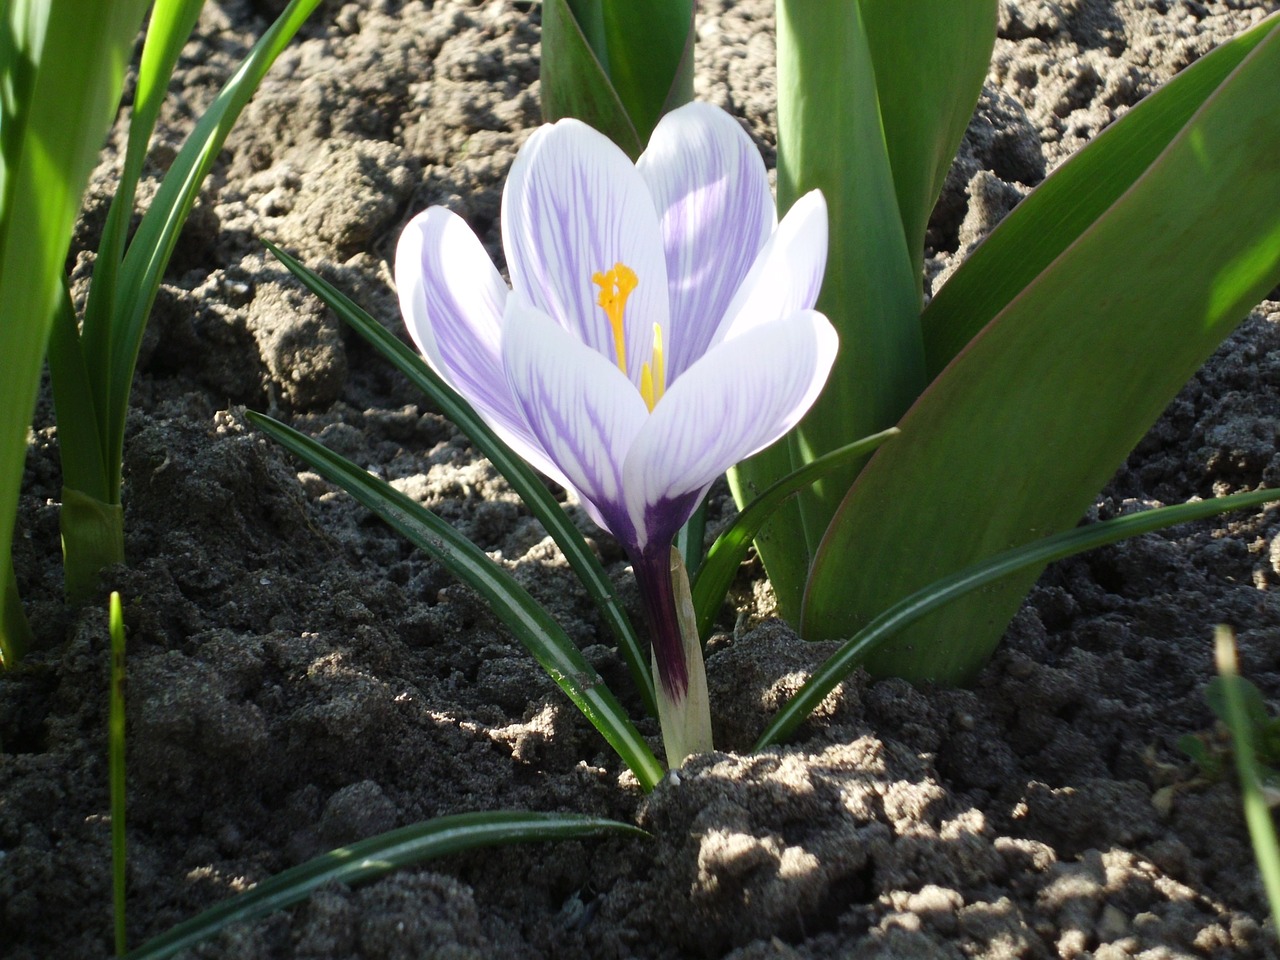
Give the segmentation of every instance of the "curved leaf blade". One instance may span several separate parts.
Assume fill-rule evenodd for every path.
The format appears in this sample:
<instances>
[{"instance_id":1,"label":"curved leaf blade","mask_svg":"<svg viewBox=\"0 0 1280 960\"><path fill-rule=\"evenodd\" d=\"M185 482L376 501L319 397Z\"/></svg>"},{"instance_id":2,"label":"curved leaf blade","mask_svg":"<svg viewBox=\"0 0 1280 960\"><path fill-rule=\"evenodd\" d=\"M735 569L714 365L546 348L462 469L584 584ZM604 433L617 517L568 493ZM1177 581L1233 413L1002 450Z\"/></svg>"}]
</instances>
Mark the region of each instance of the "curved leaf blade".
<instances>
[{"instance_id":1,"label":"curved leaf blade","mask_svg":"<svg viewBox=\"0 0 1280 960\"><path fill-rule=\"evenodd\" d=\"M853 486L817 555L806 599L802 633L812 639L848 636L906 595L982 558L1076 524L1093 498L1190 376L1280 276L1280 19L1271 18L1269 33L1214 92L1144 174L997 315L936 379L899 424L912 441L880 450ZM867 661L871 672L963 684L990 655L1039 570L1029 568L910 627Z\"/></svg>"},{"instance_id":2,"label":"curved leaf blade","mask_svg":"<svg viewBox=\"0 0 1280 960\"><path fill-rule=\"evenodd\" d=\"M931 613L1000 580L1029 569L1040 570L1048 563L1120 540L1234 510L1250 508L1280 500L1280 490L1258 490L1210 500L1153 509L1049 536L1030 544L1008 550L933 583L892 605L857 632L816 672L770 722L753 749L759 750L788 737L845 677L884 644Z\"/></svg>"},{"instance_id":3,"label":"curved leaf blade","mask_svg":"<svg viewBox=\"0 0 1280 960\"><path fill-rule=\"evenodd\" d=\"M886 441L901 433L895 428L890 428L824 455L777 481L742 510L732 524L717 537L696 575L692 590L699 636L705 641L736 573L755 537L783 503L832 470L863 458Z\"/></svg>"},{"instance_id":4,"label":"curved leaf blade","mask_svg":"<svg viewBox=\"0 0 1280 960\"><path fill-rule=\"evenodd\" d=\"M465 400L435 374L422 358L338 289L272 243L263 241L268 250L308 288L435 403L445 417L455 424L492 463L556 542L618 641L619 648L650 714L656 716L654 685L643 643L628 617L606 572L579 532L535 472L496 435Z\"/></svg>"},{"instance_id":5,"label":"curved leaf blade","mask_svg":"<svg viewBox=\"0 0 1280 960\"><path fill-rule=\"evenodd\" d=\"M996 36L998 0L917 0L905 4L898 0L859 0L869 39L869 47L875 70L878 99L900 213L917 283L922 282L925 235L930 216L973 112L987 75Z\"/></svg>"},{"instance_id":6,"label":"curved leaf blade","mask_svg":"<svg viewBox=\"0 0 1280 960\"><path fill-rule=\"evenodd\" d=\"M551 122L568 117L580 119L607 136L635 161L644 148L644 142L605 69L579 23L568 0L544 0L542 7L542 54L540 64L541 101L544 119Z\"/></svg>"},{"instance_id":7,"label":"curved leaf blade","mask_svg":"<svg viewBox=\"0 0 1280 960\"><path fill-rule=\"evenodd\" d=\"M1277 28L1273 17L1210 52L1150 95L1062 165L1014 209L956 271L924 310L922 322L929 376L934 379L967 343L1134 185L1190 121L1194 114L1251 52Z\"/></svg>"},{"instance_id":8,"label":"curved leaf blade","mask_svg":"<svg viewBox=\"0 0 1280 960\"><path fill-rule=\"evenodd\" d=\"M272 877L164 933L124 956L124 960L163 960L214 935L231 924L253 920L306 899L311 893L329 883L355 884L377 878L399 868L427 860L489 846L528 842L587 838L613 832L648 837L646 831L618 821L574 815L500 811L445 816L392 831L324 854Z\"/></svg>"},{"instance_id":9,"label":"curved leaf blade","mask_svg":"<svg viewBox=\"0 0 1280 960\"><path fill-rule=\"evenodd\" d=\"M496 618L513 633L627 764L647 792L663 777L662 767L600 676L550 615L510 575L453 528L415 501L299 432L264 415L248 411L250 421L329 480L339 486L482 596Z\"/></svg>"}]
</instances>

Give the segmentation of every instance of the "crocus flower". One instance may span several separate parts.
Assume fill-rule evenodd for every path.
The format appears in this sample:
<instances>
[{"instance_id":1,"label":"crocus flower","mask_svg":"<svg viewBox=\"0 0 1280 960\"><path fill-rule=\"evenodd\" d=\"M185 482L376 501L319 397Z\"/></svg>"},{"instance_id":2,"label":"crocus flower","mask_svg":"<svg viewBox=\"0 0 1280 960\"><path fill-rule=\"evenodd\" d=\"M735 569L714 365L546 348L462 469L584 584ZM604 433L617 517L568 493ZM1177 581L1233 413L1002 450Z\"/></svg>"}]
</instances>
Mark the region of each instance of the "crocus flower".
<instances>
[{"instance_id":1,"label":"crocus flower","mask_svg":"<svg viewBox=\"0 0 1280 960\"><path fill-rule=\"evenodd\" d=\"M636 165L604 136L571 118L538 129L518 152L502 197L501 228L511 287L504 282L473 232L450 210L433 206L409 222L399 241L394 270L404 319L416 344L435 371L465 397L516 453L576 494L592 518L621 541L632 561L652 631L659 678L668 696L683 698L689 679L676 620L669 564L670 544L717 476L782 437L815 401L834 360L838 338L827 318L812 310L824 272L827 248L826 203L817 191L800 199L779 225L762 160L750 139L729 115L709 104L691 103L664 116Z\"/></svg>"}]
</instances>

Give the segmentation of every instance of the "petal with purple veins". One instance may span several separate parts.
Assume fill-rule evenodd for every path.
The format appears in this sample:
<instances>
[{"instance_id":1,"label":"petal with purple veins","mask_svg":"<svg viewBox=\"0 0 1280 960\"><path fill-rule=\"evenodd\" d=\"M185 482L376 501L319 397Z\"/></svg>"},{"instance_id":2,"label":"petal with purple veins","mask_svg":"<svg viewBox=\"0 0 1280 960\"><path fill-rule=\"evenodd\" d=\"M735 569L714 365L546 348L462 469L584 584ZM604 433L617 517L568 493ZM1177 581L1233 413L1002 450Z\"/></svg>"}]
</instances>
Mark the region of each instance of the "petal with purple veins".
<instances>
[{"instance_id":1,"label":"petal with purple veins","mask_svg":"<svg viewBox=\"0 0 1280 960\"><path fill-rule=\"evenodd\" d=\"M615 365L562 328L517 292L509 300L503 343L503 357L511 390L543 452L581 497L593 506L593 517L624 543L632 538L623 504L622 462L649 415L643 399Z\"/></svg>"},{"instance_id":2,"label":"petal with purple veins","mask_svg":"<svg viewBox=\"0 0 1280 960\"><path fill-rule=\"evenodd\" d=\"M502 202L502 234L513 288L525 294L533 304L602 355L617 363L614 335L609 320L597 301L601 290L592 277L622 263L637 275L638 285L627 301L625 331L627 372L633 383L639 384L642 365L648 359L653 324L668 325L667 277L657 216L648 188L626 155L607 138L578 121L569 119L540 128L519 152L509 175Z\"/></svg>"},{"instance_id":3,"label":"petal with purple veins","mask_svg":"<svg viewBox=\"0 0 1280 960\"><path fill-rule=\"evenodd\" d=\"M709 104L693 102L667 114L660 121L636 166L652 192L660 217L671 301L671 320L667 333L668 377L673 381L709 347L716 329L777 222L765 165L753 141L728 113Z\"/></svg>"},{"instance_id":4,"label":"petal with purple veins","mask_svg":"<svg viewBox=\"0 0 1280 960\"><path fill-rule=\"evenodd\" d=\"M797 200L758 255L747 278L739 289L712 341L716 343L733 338L755 327L785 318L797 311L811 309L817 300L825 270L828 248L828 219L825 198L815 189Z\"/></svg>"},{"instance_id":5,"label":"petal with purple veins","mask_svg":"<svg viewBox=\"0 0 1280 960\"><path fill-rule=\"evenodd\" d=\"M649 538L671 536L686 518L655 515L655 507L690 504L690 492L699 493L731 466L780 439L797 423L819 394L834 362L839 340L833 327L822 314L807 309L788 318L758 326L718 345L691 366L658 403L632 445L625 462L622 482L632 523ZM670 530L662 528L678 520Z\"/></svg>"}]
</instances>

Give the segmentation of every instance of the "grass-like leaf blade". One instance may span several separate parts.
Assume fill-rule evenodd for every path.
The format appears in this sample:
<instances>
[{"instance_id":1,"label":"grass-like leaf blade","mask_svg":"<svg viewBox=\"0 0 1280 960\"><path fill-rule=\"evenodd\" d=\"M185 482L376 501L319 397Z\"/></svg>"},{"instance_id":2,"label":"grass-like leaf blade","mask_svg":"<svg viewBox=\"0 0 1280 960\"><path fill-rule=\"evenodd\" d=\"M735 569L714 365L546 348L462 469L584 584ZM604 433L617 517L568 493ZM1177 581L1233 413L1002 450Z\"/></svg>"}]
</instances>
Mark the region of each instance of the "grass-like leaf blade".
<instances>
[{"instance_id":1,"label":"grass-like leaf blade","mask_svg":"<svg viewBox=\"0 0 1280 960\"><path fill-rule=\"evenodd\" d=\"M449 386L419 356L337 288L278 247L264 240L266 248L307 287L437 405L445 417L455 424L504 477L558 545L618 641L619 648L650 714L656 716L654 689L646 651L619 600L610 579L580 533L534 471L497 436L466 401Z\"/></svg>"},{"instance_id":2,"label":"grass-like leaf blade","mask_svg":"<svg viewBox=\"0 0 1280 960\"><path fill-rule=\"evenodd\" d=\"M900 433L896 428L891 428L821 456L777 481L743 509L733 523L716 538L697 572L692 589L699 636L706 639L738 568L759 531L785 501L830 471L851 462L862 459L883 443Z\"/></svg>"},{"instance_id":3,"label":"grass-like leaf blade","mask_svg":"<svg viewBox=\"0 0 1280 960\"><path fill-rule=\"evenodd\" d=\"M1255 507L1280 499L1280 490L1267 489L1154 509L1059 533L999 554L935 582L896 603L869 622L839 649L779 711L756 743L756 751L786 738L856 666L875 650L905 628L944 605L1007 576L1104 545L1178 524L1208 518L1228 511Z\"/></svg>"},{"instance_id":4,"label":"grass-like leaf blade","mask_svg":"<svg viewBox=\"0 0 1280 960\"><path fill-rule=\"evenodd\" d=\"M1271 812L1266 800L1253 741L1253 727L1248 704L1251 685L1239 676L1234 636L1229 627L1219 626L1215 639L1215 653L1225 707L1226 721L1232 733L1236 765L1242 792L1245 818L1273 917L1280 917L1280 849Z\"/></svg>"},{"instance_id":5,"label":"grass-like leaf blade","mask_svg":"<svg viewBox=\"0 0 1280 960\"><path fill-rule=\"evenodd\" d=\"M482 596L493 613L529 651L633 771L646 791L653 788L663 775L662 767L600 676L550 615L505 571L476 546L434 514L394 488L297 431L262 414L251 412L246 414L253 423L333 483L337 484Z\"/></svg>"},{"instance_id":6,"label":"grass-like leaf blade","mask_svg":"<svg viewBox=\"0 0 1280 960\"><path fill-rule=\"evenodd\" d=\"M270 878L164 933L126 955L124 960L162 960L219 932L230 924L256 919L305 899L316 889L330 883L354 884L378 878L398 868L430 859L489 846L528 842L590 838L607 832L647 836L643 830L623 822L575 815L500 811L446 816L398 829L324 854Z\"/></svg>"}]
</instances>

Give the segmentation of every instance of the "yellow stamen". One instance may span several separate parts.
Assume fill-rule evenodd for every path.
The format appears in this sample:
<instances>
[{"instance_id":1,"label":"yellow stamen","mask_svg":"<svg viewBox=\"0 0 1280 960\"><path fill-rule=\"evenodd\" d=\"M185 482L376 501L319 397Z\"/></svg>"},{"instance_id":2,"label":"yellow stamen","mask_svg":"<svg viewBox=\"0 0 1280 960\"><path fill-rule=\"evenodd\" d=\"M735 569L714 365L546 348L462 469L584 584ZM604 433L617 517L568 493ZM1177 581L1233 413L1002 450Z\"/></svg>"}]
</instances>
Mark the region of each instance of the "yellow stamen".
<instances>
[{"instance_id":1,"label":"yellow stamen","mask_svg":"<svg viewBox=\"0 0 1280 960\"><path fill-rule=\"evenodd\" d=\"M634 271L618 261L609 272L595 272L591 281L601 288L597 303L603 308L611 324L615 344L618 367L623 373L627 373L623 316L627 299L638 284L638 279Z\"/></svg>"},{"instance_id":2,"label":"yellow stamen","mask_svg":"<svg viewBox=\"0 0 1280 960\"><path fill-rule=\"evenodd\" d=\"M651 362L643 364L640 392L650 412L665 393L665 359L660 325L656 323L653 326L653 346Z\"/></svg>"}]
</instances>

